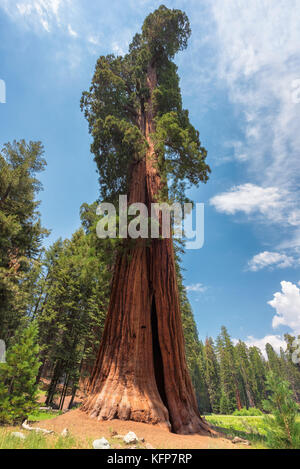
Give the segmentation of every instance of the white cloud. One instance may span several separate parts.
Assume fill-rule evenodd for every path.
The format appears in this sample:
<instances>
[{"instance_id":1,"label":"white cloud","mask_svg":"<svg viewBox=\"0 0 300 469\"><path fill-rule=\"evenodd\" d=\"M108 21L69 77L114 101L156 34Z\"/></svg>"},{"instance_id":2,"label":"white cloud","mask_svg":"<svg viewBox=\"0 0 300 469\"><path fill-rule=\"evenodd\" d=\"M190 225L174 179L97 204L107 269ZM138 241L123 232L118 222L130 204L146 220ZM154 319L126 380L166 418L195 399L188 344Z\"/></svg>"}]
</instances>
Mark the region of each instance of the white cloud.
<instances>
[{"instance_id":1,"label":"white cloud","mask_svg":"<svg viewBox=\"0 0 300 469\"><path fill-rule=\"evenodd\" d=\"M298 0L253 0L249 3L245 0L216 0L210 3L215 23L214 40L217 44L218 58L216 73L227 86L230 100L235 106L243 136L240 141L233 140L232 153L237 160L242 161L249 178L253 185L249 202L245 201L247 185L242 186L243 190L232 189L229 194L214 197L215 206L226 213L234 213L240 210L248 215L256 211L266 216L266 221L282 222L290 226L291 239L285 244L300 246L300 237L295 234L295 230L300 228L299 204L300 164L299 154L300 140L299 124L300 116L300 103L295 97L300 93L294 89L300 77L300 58L299 54L300 34L299 22L300 4ZM289 195L288 204L285 208L285 213L276 218L273 210L280 201L285 190ZM263 196L268 205L265 209L259 200L259 207L255 203L253 195ZM275 191L272 197L271 188ZM237 200L242 195L242 201Z\"/></svg>"},{"instance_id":2,"label":"white cloud","mask_svg":"<svg viewBox=\"0 0 300 469\"><path fill-rule=\"evenodd\" d=\"M186 287L186 290L189 292L200 292L202 293L206 291L207 289L208 288L201 283L195 283L197 284L193 284Z\"/></svg>"},{"instance_id":3,"label":"white cloud","mask_svg":"<svg viewBox=\"0 0 300 469\"><path fill-rule=\"evenodd\" d=\"M281 292L276 292L273 299L267 303L276 310L276 314L273 316L272 323L272 328L275 329L281 326L287 326L291 329L291 333L296 336L300 334L300 288L296 285L290 282L282 281L281 284ZM278 354L281 346L285 351L286 347L286 344L282 336L271 334L259 339L252 336L248 336L246 341L245 341L248 346L255 346L259 348L266 358L265 344L270 343ZM300 287L300 282L298 282L299 287Z\"/></svg>"},{"instance_id":4,"label":"white cloud","mask_svg":"<svg viewBox=\"0 0 300 469\"><path fill-rule=\"evenodd\" d=\"M60 24L61 19L60 12L63 7L67 7L71 1L69 0L0 0L0 6L12 19L24 22L30 27L41 28L46 32L50 32L54 24Z\"/></svg>"},{"instance_id":5,"label":"white cloud","mask_svg":"<svg viewBox=\"0 0 300 469\"><path fill-rule=\"evenodd\" d=\"M299 261L296 261L292 256L288 256L285 254L274 252L264 251L254 256L248 263L249 270L253 271L257 271L267 267L278 268L283 268L292 267L299 263Z\"/></svg>"},{"instance_id":6,"label":"white cloud","mask_svg":"<svg viewBox=\"0 0 300 469\"><path fill-rule=\"evenodd\" d=\"M246 141L244 145L251 167L255 171L258 178L270 181L280 180L280 186L285 185L290 186L297 177L295 171L300 165L297 154L300 142L300 135L297 131L300 113L300 107L292 99L294 79L300 78L300 63L299 54L300 32L299 24L300 6L298 0L289 0L287 5L287 0L253 0L249 2L242 0L216 0L211 4L216 26L216 34L219 47L219 74L227 84L232 101L238 105L245 116L244 127ZM259 175L261 168L269 170L266 174Z\"/></svg>"},{"instance_id":7,"label":"white cloud","mask_svg":"<svg viewBox=\"0 0 300 469\"><path fill-rule=\"evenodd\" d=\"M281 221L284 217L283 211L290 205L287 191L276 187L261 187L257 185L248 183L242 185L236 186L226 192L217 195L210 199L210 204L214 206L217 211L229 214L234 214L238 212L243 212L248 215L258 213L272 221Z\"/></svg>"},{"instance_id":8,"label":"white cloud","mask_svg":"<svg viewBox=\"0 0 300 469\"><path fill-rule=\"evenodd\" d=\"M280 348L286 349L286 344L284 340L281 336L277 335L266 335L266 336L260 339L255 338L252 336L248 336L245 342L249 347L254 346L259 348L262 352L265 358L267 358L266 353L265 347L267 343L271 344L275 351L278 353L280 352Z\"/></svg>"},{"instance_id":9,"label":"white cloud","mask_svg":"<svg viewBox=\"0 0 300 469\"><path fill-rule=\"evenodd\" d=\"M88 42L91 44L95 45L99 45L99 39L95 36L90 35L89 37L88 35Z\"/></svg>"},{"instance_id":10,"label":"white cloud","mask_svg":"<svg viewBox=\"0 0 300 469\"><path fill-rule=\"evenodd\" d=\"M78 38L78 33L72 29L71 25L68 25L68 29L69 35L76 38L77 36Z\"/></svg>"},{"instance_id":11,"label":"white cloud","mask_svg":"<svg viewBox=\"0 0 300 469\"><path fill-rule=\"evenodd\" d=\"M281 281L281 287L282 291L274 293L274 299L267 303L276 310L276 314L273 318L272 323L272 327L276 328L281 325L284 325L290 327L295 335L300 334L300 290L295 284L285 281Z\"/></svg>"}]
</instances>

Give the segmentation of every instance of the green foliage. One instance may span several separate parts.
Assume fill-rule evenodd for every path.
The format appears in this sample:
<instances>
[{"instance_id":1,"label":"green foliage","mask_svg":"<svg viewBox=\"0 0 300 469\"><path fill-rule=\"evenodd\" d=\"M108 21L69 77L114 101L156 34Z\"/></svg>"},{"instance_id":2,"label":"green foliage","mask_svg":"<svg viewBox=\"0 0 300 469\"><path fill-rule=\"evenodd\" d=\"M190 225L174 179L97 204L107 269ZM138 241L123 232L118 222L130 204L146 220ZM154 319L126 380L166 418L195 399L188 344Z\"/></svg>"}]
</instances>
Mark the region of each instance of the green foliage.
<instances>
[{"instance_id":1,"label":"green foliage","mask_svg":"<svg viewBox=\"0 0 300 469\"><path fill-rule=\"evenodd\" d=\"M279 376L281 375L283 370L282 367L283 364L273 348L271 344L267 343L266 346L266 351L268 359L268 366L269 370L273 372Z\"/></svg>"},{"instance_id":2,"label":"green foliage","mask_svg":"<svg viewBox=\"0 0 300 469\"><path fill-rule=\"evenodd\" d=\"M27 328L18 330L14 339L14 342L8 350L6 356L6 363L0 365L0 422L5 423L16 423L25 419L37 406L36 400L38 392L36 382L36 378L40 364L38 358L39 348L37 344L38 330L36 323L31 323Z\"/></svg>"},{"instance_id":3,"label":"green foliage","mask_svg":"<svg viewBox=\"0 0 300 469\"><path fill-rule=\"evenodd\" d=\"M73 236L71 240L59 241L52 246L48 251L45 258L43 276L41 280L42 299L37 307L36 315L40 330L41 357L44 365L50 362L54 368L51 384L48 390L47 405L51 404L55 395L58 382L64 375L67 388L71 386L75 389L78 384L84 362L93 363L96 354L103 329L109 294L109 282L112 274L108 269L108 257L104 258L106 252L97 249L97 245L93 246L93 239L80 228Z\"/></svg>"},{"instance_id":4,"label":"green foliage","mask_svg":"<svg viewBox=\"0 0 300 469\"><path fill-rule=\"evenodd\" d=\"M264 359L260 350L256 347L249 347L249 358L251 371L253 379L252 386L252 390L254 394L254 401L257 407L262 408L262 402L264 398L265 400L266 394L266 386L265 382L266 378L266 363Z\"/></svg>"},{"instance_id":5,"label":"green foliage","mask_svg":"<svg viewBox=\"0 0 300 469\"><path fill-rule=\"evenodd\" d=\"M263 413L260 409L253 407L252 407L248 409L247 408L243 408L239 410L235 410L232 415L237 416L262 416L263 414Z\"/></svg>"},{"instance_id":6,"label":"green foliage","mask_svg":"<svg viewBox=\"0 0 300 469\"><path fill-rule=\"evenodd\" d=\"M256 449L266 449L266 443L265 430L262 416L245 416L223 415L209 415L205 417L209 423L231 438L238 437L245 439L251 442L251 448ZM246 447L241 445L241 449Z\"/></svg>"},{"instance_id":7,"label":"green foliage","mask_svg":"<svg viewBox=\"0 0 300 469\"><path fill-rule=\"evenodd\" d=\"M178 110L166 113L156 119L156 131L154 136L154 140L156 144L156 150L159 156L160 170L161 174L169 176L170 181L169 188L170 196L173 200L186 201L183 197L187 182L191 185L198 185L199 181L207 182L208 178L209 168L205 163L205 159L207 155L205 148L201 146L199 138L199 132L190 124L187 111ZM167 193L165 193L163 198L167 198Z\"/></svg>"},{"instance_id":8,"label":"green foliage","mask_svg":"<svg viewBox=\"0 0 300 469\"><path fill-rule=\"evenodd\" d=\"M289 382L293 391L294 397L297 402L300 402L300 364L293 363L292 356L295 351L296 351L297 347L293 345L296 338L286 333L284 337L287 345L286 351L281 350L281 360L283 364L284 375L286 380ZM300 334L297 338L300 339Z\"/></svg>"},{"instance_id":9,"label":"green foliage","mask_svg":"<svg viewBox=\"0 0 300 469\"><path fill-rule=\"evenodd\" d=\"M20 439L13 436L11 431L7 430L0 430L0 449L17 449L26 450L65 449L90 449L91 445L90 442L85 442L75 438L71 435L65 437L53 435L44 435L40 433L35 432L31 432L24 434L25 440Z\"/></svg>"},{"instance_id":10,"label":"green foliage","mask_svg":"<svg viewBox=\"0 0 300 469\"><path fill-rule=\"evenodd\" d=\"M220 406L220 413L225 415L230 414L232 413L233 405L230 401L227 393L223 392L221 393Z\"/></svg>"},{"instance_id":11,"label":"green foliage","mask_svg":"<svg viewBox=\"0 0 300 469\"><path fill-rule=\"evenodd\" d=\"M205 365L205 375L211 406L213 412L217 414L220 410L220 404L222 404L222 408L224 412L226 405L226 414L227 412L227 406L224 400L224 394L222 397L222 402L220 402L220 385L219 387L220 379L220 367L218 363L213 340L210 338L206 340L204 349Z\"/></svg>"},{"instance_id":12,"label":"green foliage","mask_svg":"<svg viewBox=\"0 0 300 469\"><path fill-rule=\"evenodd\" d=\"M218 357L220 365L221 396L220 407L220 413L231 413L239 406L238 369L236 361L236 357L233 344L227 330L224 326L221 329L221 333L217 339L217 345Z\"/></svg>"},{"instance_id":13,"label":"green foliage","mask_svg":"<svg viewBox=\"0 0 300 469\"><path fill-rule=\"evenodd\" d=\"M44 420L50 420L60 415L62 415L62 412L60 411L47 411L37 410L28 416L28 421L31 422L40 422Z\"/></svg>"},{"instance_id":14,"label":"green foliage","mask_svg":"<svg viewBox=\"0 0 300 469\"><path fill-rule=\"evenodd\" d=\"M170 198L183 201L186 185L207 181L210 170L205 161L207 154L199 139L199 134L189 121L188 112L182 109L182 102L176 65L171 61L177 52L186 48L188 39L191 33L187 16L179 10L174 10L161 6L146 18L140 34L136 34L129 48L129 52L123 58L112 55L102 56L98 59L90 90L83 93L81 105L89 124L89 130L93 138L91 149L98 167L102 199L108 201L116 201L119 194L128 194L133 163L145 158L148 146L144 124L145 113L152 109L152 119L156 128L152 136L158 157L161 178L170 184ZM157 82L154 90L150 89L148 81L150 70L154 73ZM166 184L165 193L161 195L165 201L169 197Z\"/></svg>"},{"instance_id":15,"label":"green foliage","mask_svg":"<svg viewBox=\"0 0 300 469\"><path fill-rule=\"evenodd\" d=\"M264 410L273 415L267 415L264 417L264 421L266 429L267 441L268 448L279 449L293 449L300 448L300 425L297 423L296 418L299 411L299 407L293 399L293 393L288 382L284 381L281 377L270 371L267 376L267 388L270 394L268 399L264 401Z\"/></svg>"},{"instance_id":16,"label":"green foliage","mask_svg":"<svg viewBox=\"0 0 300 469\"><path fill-rule=\"evenodd\" d=\"M149 50L152 57L157 60L163 60L164 57L173 58L178 51L186 48L191 31L188 19L185 13L179 10L171 10L162 5L158 9L148 16L145 20L142 29L142 37L145 45Z\"/></svg>"},{"instance_id":17,"label":"green foliage","mask_svg":"<svg viewBox=\"0 0 300 469\"><path fill-rule=\"evenodd\" d=\"M177 275L180 298L182 321L185 340L185 348L187 364L194 387L199 408L202 413L210 412L211 409L204 371L204 350L203 345L199 340L197 328L191 307L187 297L186 290L182 282L182 275L180 271L180 267L178 257L176 265L177 269Z\"/></svg>"},{"instance_id":18,"label":"green foliage","mask_svg":"<svg viewBox=\"0 0 300 469\"><path fill-rule=\"evenodd\" d=\"M32 299L36 273L39 267L37 259L41 248L41 242L47 231L41 227L40 216L38 209L39 203L36 199L36 195L41 189L41 184L36 178L36 174L43 170L46 164L43 158L43 148L41 142L31 142L27 144L24 140L5 145L0 153L0 338L6 341L7 345L26 314L28 306Z\"/></svg>"},{"instance_id":19,"label":"green foliage","mask_svg":"<svg viewBox=\"0 0 300 469\"><path fill-rule=\"evenodd\" d=\"M241 403L243 407L249 407L254 408L255 404L255 387L256 389L253 366L251 366L250 357L249 351L245 343L240 340L235 347L235 354L236 362L238 370L238 376L239 388L241 399Z\"/></svg>"}]
</instances>

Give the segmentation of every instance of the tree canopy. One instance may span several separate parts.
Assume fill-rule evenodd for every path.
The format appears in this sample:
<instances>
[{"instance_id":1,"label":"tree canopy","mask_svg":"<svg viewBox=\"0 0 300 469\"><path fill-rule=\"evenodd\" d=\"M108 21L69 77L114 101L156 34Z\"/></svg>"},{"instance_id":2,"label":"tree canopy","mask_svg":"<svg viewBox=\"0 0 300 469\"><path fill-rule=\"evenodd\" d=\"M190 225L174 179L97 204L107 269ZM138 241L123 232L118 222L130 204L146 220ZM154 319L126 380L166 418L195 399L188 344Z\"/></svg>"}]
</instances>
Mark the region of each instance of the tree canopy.
<instances>
[{"instance_id":1,"label":"tree canopy","mask_svg":"<svg viewBox=\"0 0 300 469\"><path fill-rule=\"evenodd\" d=\"M118 195L127 193L133 163L145 157L148 144L144 134L141 119L149 97L149 88L147 84L147 74L150 67L154 68L157 76L157 85L152 95L155 129L152 138L155 143L155 149L159 157L159 166L161 177L168 181L169 197L182 201L187 184L197 184L201 181L206 182L211 168L205 162L207 152L200 142L199 133L190 122L188 111L183 109L177 66L172 60L177 52L186 48L191 31L187 16L182 11L161 6L146 18L141 33L135 35L127 53L124 57L111 55L101 56L97 63L90 90L83 93L81 105L89 124L89 129L93 139L91 150L95 157L100 177L101 197L106 200L114 201ZM163 198L168 199L168 191L164 191Z\"/></svg>"}]
</instances>

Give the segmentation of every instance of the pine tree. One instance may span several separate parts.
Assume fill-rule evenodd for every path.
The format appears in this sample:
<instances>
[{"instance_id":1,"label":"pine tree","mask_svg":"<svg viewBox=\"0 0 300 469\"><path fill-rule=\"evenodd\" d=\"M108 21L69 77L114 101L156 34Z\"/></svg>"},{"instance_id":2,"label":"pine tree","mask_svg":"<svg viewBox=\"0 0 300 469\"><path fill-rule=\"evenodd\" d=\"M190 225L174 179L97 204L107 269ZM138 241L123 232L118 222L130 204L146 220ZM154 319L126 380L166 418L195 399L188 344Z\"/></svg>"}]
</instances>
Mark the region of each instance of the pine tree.
<instances>
[{"instance_id":1,"label":"pine tree","mask_svg":"<svg viewBox=\"0 0 300 469\"><path fill-rule=\"evenodd\" d=\"M226 409L227 413L231 413L237 408L239 411L242 407L241 402L238 378L238 372L234 350L234 347L227 330L223 325L220 334L217 340L217 344L218 356L220 364L221 392L221 398L220 411L222 412Z\"/></svg>"},{"instance_id":2,"label":"pine tree","mask_svg":"<svg viewBox=\"0 0 300 469\"><path fill-rule=\"evenodd\" d=\"M294 363L292 357L297 348L293 345L295 341L296 337L294 337L286 333L284 337L287 345L286 351L283 354L283 358L285 365L285 372L287 380L289 381L293 390L296 401L300 402L300 364ZM300 339L300 336L297 337Z\"/></svg>"},{"instance_id":3,"label":"pine tree","mask_svg":"<svg viewBox=\"0 0 300 469\"><path fill-rule=\"evenodd\" d=\"M250 361L246 344L240 340L235 347L237 365L241 376L242 385L244 393L244 406L249 407L255 407L254 384L254 380L253 371L250 365Z\"/></svg>"},{"instance_id":4,"label":"pine tree","mask_svg":"<svg viewBox=\"0 0 300 469\"><path fill-rule=\"evenodd\" d=\"M62 407L68 390L71 386L74 394L84 371L84 363L89 363L95 361L95 354L100 342L104 324L110 277L106 264L100 256L96 254L90 238L81 228L73 235L71 240L60 241L50 248L46 256L46 262L48 269L45 273L45 286L43 286L43 298L37 310L37 319L40 326L40 339L42 347L41 358L44 366L40 369L38 380L50 367L53 371L46 401L48 405L52 404L59 383L63 378L64 384L60 405Z\"/></svg>"},{"instance_id":5,"label":"pine tree","mask_svg":"<svg viewBox=\"0 0 300 469\"><path fill-rule=\"evenodd\" d=\"M267 343L265 349L266 347L266 351L268 359L268 365L269 371L272 371L279 376L283 373L284 375L284 365L275 351L271 344Z\"/></svg>"},{"instance_id":6,"label":"pine tree","mask_svg":"<svg viewBox=\"0 0 300 469\"><path fill-rule=\"evenodd\" d=\"M42 171L47 163L43 158L43 148L41 142L32 142L28 144L23 140L5 145L0 153L0 339L5 340L8 346L15 332L28 312L28 308L32 297L32 291L34 284L33 278L36 266L35 261L39 256L42 238L48 233L41 226L38 209L39 203L35 197L41 189L41 184L36 178L36 174Z\"/></svg>"},{"instance_id":7,"label":"pine tree","mask_svg":"<svg viewBox=\"0 0 300 469\"><path fill-rule=\"evenodd\" d=\"M207 386L205 378L205 370L203 345L199 340L198 332L192 309L188 299L186 289L183 284L183 277L181 272L179 252L178 252L176 257L176 261L177 279L179 291L181 315L185 342L185 351L188 368L190 373L196 396L197 401L199 408L202 413L207 413L211 410ZM178 251L181 250L178 245Z\"/></svg>"},{"instance_id":8,"label":"pine tree","mask_svg":"<svg viewBox=\"0 0 300 469\"><path fill-rule=\"evenodd\" d=\"M220 368L215 351L214 343L212 338L207 338L205 344L204 350L205 358L205 374L211 406L213 413L220 413L220 402L221 398L220 391ZM223 409L224 411L224 404Z\"/></svg>"},{"instance_id":9,"label":"pine tree","mask_svg":"<svg viewBox=\"0 0 300 469\"><path fill-rule=\"evenodd\" d=\"M6 363L0 365L0 422L5 423L17 423L23 421L37 406L37 390L36 377L40 364L38 357L39 349L37 342L38 338L38 329L36 323L31 323L28 327L19 329L16 334L13 340L13 344L8 348L6 356Z\"/></svg>"},{"instance_id":10,"label":"pine tree","mask_svg":"<svg viewBox=\"0 0 300 469\"><path fill-rule=\"evenodd\" d=\"M249 348L249 358L250 362L251 372L253 376L253 387L254 397L255 403L258 408L262 409L262 403L266 396L266 371L267 367L264 359L260 350L256 347L253 346Z\"/></svg>"},{"instance_id":11,"label":"pine tree","mask_svg":"<svg viewBox=\"0 0 300 469\"><path fill-rule=\"evenodd\" d=\"M272 415L264 417L267 434L267 444L270 448L277 449L300 449L300 426L296 422L296 417L299 411L299 407L292 398L293 393L288 382L283 380L280 376L276 375L273 371L270 371L267 376L267 387L270 394L268 400L264 400L264 409Z\"/></svg>"}]
</instances>

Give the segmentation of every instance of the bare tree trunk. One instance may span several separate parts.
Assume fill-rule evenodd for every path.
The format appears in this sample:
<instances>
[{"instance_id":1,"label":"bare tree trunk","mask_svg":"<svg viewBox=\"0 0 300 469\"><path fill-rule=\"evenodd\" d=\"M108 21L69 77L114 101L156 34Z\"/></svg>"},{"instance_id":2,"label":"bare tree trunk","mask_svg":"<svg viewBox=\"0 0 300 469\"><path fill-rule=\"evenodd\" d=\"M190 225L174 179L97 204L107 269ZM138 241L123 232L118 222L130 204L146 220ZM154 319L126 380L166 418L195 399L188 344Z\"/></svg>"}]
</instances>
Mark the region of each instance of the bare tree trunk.
<instances>
[{"instance_id":1,"label":"bare tree trunk","mask_svg":"<svg viewBox=\"0 0 300 469\"><path fill-rule=\"evenodd\" d=\"M83 410L93 417L103 420L119 419L130 420L162 425L174 432L183 434L212 432L206 422L200 417L194 392L187 368L174 255L172 239L155 239L150 241L139 239L134 247L118 256L115 267L109 308L100 349L91 378L88 397L83 406ZM157 159L151 137L154 127L151 97L140 117L140 127L147 139L149 148L145 159L134 164L132 172L132 178L128 203L143 202L149 207L155 201L162 182L156 164ZM149 66L148 77L148 85L151 95L156 85L156 70Z\"/></svg>"}]
</instances>

